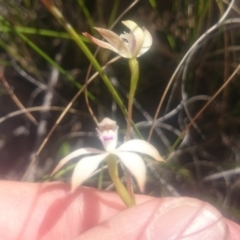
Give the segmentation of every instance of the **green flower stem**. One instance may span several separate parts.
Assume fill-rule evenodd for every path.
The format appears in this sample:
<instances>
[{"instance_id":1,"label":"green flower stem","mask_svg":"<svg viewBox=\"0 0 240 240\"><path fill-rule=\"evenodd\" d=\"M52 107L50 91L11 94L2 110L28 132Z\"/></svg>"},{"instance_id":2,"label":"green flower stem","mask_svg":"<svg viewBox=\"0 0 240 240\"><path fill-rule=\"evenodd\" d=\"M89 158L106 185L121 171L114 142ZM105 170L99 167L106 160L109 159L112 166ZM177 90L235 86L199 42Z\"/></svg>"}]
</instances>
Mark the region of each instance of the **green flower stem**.
<instances>
[{"instance_id":1,"label":"green flower stem","mask_svg":"<svg viewBox=\"0 0 240 240\"><path fill-rule=\"evenodd\" d=\"M121 198L127 207L130 207L135 205L135 201L134 200L129 194L125 187L119 178L118 171L118 167L116 157L112 154L111 154L107 157L106 161L107 159L108 170L111 178L115 186L116 190L118 194Z\"/></svg>"},{"instance_id":2,"label":"green flower stem","mask_svg":"<svg viewBox=\"0 0 240 240\"><path fill-rule=\"evenodd\" d=\"M132 107L135 93L136 90L139 77L139 64L137 59L135 58L131 58L133 59L129 59L129 65L131 74L130 87L129 95L128 100L128 110L127 123L126 140L127 142L130 138L131 132L132 111Z\"/></svg>"},{"instance_id":3,"label":"green flower stem","mask_svg":"<svg viewBox=\"0 0 240 240\"><path fill-rule=\"evenodd\" d=\"M130 139L131 133L132 112L132 109L135 92L136 90L139 77L139 64L137 59L135 58L131 58L133 59L129 59L129 65L131 74L130 87L128 99L128 107L127 124L127 128L125 141L127 141ZM133 199L134 199L134 194L132 186L131 177L131 175L129 171L125 167L124 171L126 182L126 184L128 192Z\"/></svg>"}]
</instances>

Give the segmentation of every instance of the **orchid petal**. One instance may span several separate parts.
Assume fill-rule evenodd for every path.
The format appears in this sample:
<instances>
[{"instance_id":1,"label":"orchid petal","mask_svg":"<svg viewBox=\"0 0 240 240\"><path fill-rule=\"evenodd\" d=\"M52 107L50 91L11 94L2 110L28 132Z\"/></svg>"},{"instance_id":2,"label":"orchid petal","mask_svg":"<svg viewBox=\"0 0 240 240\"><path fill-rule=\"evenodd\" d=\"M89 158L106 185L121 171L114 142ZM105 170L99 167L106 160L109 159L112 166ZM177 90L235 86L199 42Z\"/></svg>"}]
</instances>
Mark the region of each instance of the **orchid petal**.
<instances>
[{"instance_id":1,"label":"orchid petal","mask_svg":"<svg viewBox=\"0 0 240 240\"><path fill-rule=\"evenodd\" d=\"M119 54L123 57L127 58L131 58L131 52L130 52L128 47L122 38L112 31L106 29L100 28L95 28L102 36L103 37L112 45L115 50L115 53L117 50Z\"/></svg>"},{"instance_id":2,"label":"orchid petal","mask_svg":"<svg viewBox=\"0 0 240 240\"><path fill-rule=\"evenodd\" d=\"M84 31L83 35L88 38L97 45L103 48L108 49L118 54L120 54L119 50L114 47L110 44L104 41L102 41L85 32Z\"/></svg>"},{"instance_id":3,"label":"orchid petal","mask_svg":"<svg viewBox=\"0 0 240 240\"><path fill-rule=\"evenodd\" d=\"M118 156L118 157L121 161L127 168L132 174L135 178L141 192L145 191L144 190L146 179L146 168L145 164L143 160L139 155L135 153L125 152L115 152L114 154Z\"/></svg>"},{"instance_id":4,"label":"orchid petal","mask_svg":"<svg viewBox=\"0 0 240 240\"><path fill-rule=\"evenodd\" d=\"M144 28L143 27L144 40L142 46L142 47L138 53L137 56L138 57L142 55L147 51L148 51L152 44L152 37L148 30Z\"/></svg>"},{"instance_id":5,"label":"orchid petal","mask_svg":"<svg viewBox=\"0 0 240 240\"><path fill-rule=\"evenodd\" d=\"M107 152L115 150L116 148L118 137L118 127L116 123L116 121L114 121L108 118L104 118L98 125L98 128L96 129L98 133L99 138L101 141L104 147L104 148Z\"/></svg>"},{"instance_id":6,"label":"orchid petal","mask_svg":"<svg viewBox=\"0 0 240 240\"><path fill-rule=\"evenodd\" d=\"M75 151L74 151L62 159L58 164L51 174L52 177L63 165L64 165L69 161L75 158L85 154L97 154L102 153L104 152L98 149L92 148L82 148L80 149L79 149Z\"/></svg>"},{"instance_id":7,"label":"orchid petal","mask_svg":"<svg viewBox=\"0 0 240 240\"><path fill-rule=\"evenodd\" d=\"M122 22L126 27L130 29L131 32L130 33L134 36L130 39L132 40L129 42L129 49L131 53L132 57L136 57L140 51L142 47L144 40L144 35L143 31L135 22L128 20L126 21L122 21Z\"/></svg>"},{"instance_id":8,"label":"orchid petal","mask_svg":"<svg viewBox=\"0 0 240 240\"><path fill-rule=\"evenodd\" d=\"M116 149L118 135L118 131L117 129L115 130L110 130L101 132L103 133L99 132L98 131L99 137L103 145L105 150L109 152L110 151L112 151Z\"/></svg>"},{"instance_id":9,"label":"orchid petal","mask_svg":"<svg viewBox=\"0 0 240 240\"><path fill-rule=\"evenodd\" d=\"M73 192L78 186L79 186L88 178L89 178L94 171L98 168L98 166L102 160L103 161L109 154L110 153L104 153L102 154L97 155L86 157L85 157L79 161L76 165L72 175L71 184L71 188Z\"/></svg>"},{"instance_id":10,"label":"orchid petal","mask_svg":"<svg viewBox=\"0 0 240 240\"><path fill-rule=\"evenodd\" d=\"M127 152L125 151L135 152L148 155L158 161L165 161L160 155L158 151L154 146L147 142L143 140L137 139L133 139L135 140L130 140L124 143L119 147L118 146L117 151L122 151Z\"/></svg>"}]
</instances>

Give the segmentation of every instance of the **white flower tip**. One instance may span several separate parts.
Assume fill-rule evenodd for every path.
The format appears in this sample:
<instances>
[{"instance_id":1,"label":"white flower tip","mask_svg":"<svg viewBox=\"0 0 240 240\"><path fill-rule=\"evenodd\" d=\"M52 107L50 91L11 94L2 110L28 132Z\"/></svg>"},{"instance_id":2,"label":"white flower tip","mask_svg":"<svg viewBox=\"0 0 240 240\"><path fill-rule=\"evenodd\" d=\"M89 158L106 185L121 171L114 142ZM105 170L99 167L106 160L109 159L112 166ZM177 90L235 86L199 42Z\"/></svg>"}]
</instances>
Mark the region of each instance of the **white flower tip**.
<instances>
[{"instance_id":1,"label":"white flower tip","mask_svg":"<svg viewBox=\"0 0 240 240\"><path fill-rule=\"evenodd\" d=\"M158 161L160 161L167 162L158 154L156 154L154 159Z\"/></svg>"},{"instance_id":2,"label":"white flower tip","mask_svg":"<svg viewBox=\"0 0 240 240\"><path fill-rule=\"evenodd\" d=\"M93 36L86 32L82 32L82 35L89 39L91 41L95 43L95 38ZM96 44L97 44L97 43L96 42Z\"/></svg>"},{"instance_id":3,"label":"white flower tip","mask_svg":"<svg viewBox=\"0 0 240 240\"><path fill-rule=\"evenodd\" d=\"M139 176L136 178L135 179L139 188L140 192L143 193L145 189L146 181L146 169L143 175L142 173L142 176Z\"/></svg>"},{"instance_id":4,"label":"white flower tip","mask_svg":"<svg viewBox=\"0 0 240 240\"><path fill-rule=\"evenodd\" d=\"M126 21L121 21L123 24L127 26L129 24L136 24L134 21L130 20L124 20Z\"/></svg>"},{"instance_id":5,"label":"white flower tip","mask_svg":"<svg viewBox=\"0 0 240 240\"><path fill-rule=\"evenodd\" d=\"M149 149L146 154L150 156L157 161L161 161L165 162L165 161L159 153L157 149L156 148L152 146L152 149Z\"/></svg>"},{"instance_id":6,"label":"white flower tip","mask_svg":"<svg viewBox=\"0 0 240 240\"><path fill-rule=\"evenodd\" d=\"M50 175L50 177L53 177L58 171L62 166L61 162L58 163L58 164L54 169Z\"/></svg>"},{"instance_id":7,"label":"white flower tip","mask_svg":"<svg viewBox=\"0 0 240 240\"><path fill-rule=\"evenodd\" d=\"M69 192L73 193L77 190L79 186L80 186L82 185L78 183L73 181L73 180L72 178L71 187L71 191Z\"/></svg>"},{"instance_id":8,"label":"white flower tip","mask_svg":"<svg viewBox=\"0 0 240 240\"><path fill-rule=\"evenodd\" d=\"M75 173L73 173L71 181L71 193L75 191L83 182L81 178L81 174L82 175L80 171L79 174L76 174L76 170Z\"/></svg>"},{"instance_id":9,"label":"white flower tip","mask_svg":"<svg viewBox=\"0 0 240 240\"><path fill-rule=\"evenodd\" d=\"M134 21L130 20L124 20L126 21L121 21L122 23L123 24L131 30L134 30L134 28L139 28L139 27Z\"/></svg>"},{"instance_id":10,"label":"white flower tip","mask_svg":"<svg viewBox=\"0 0 240 240\"><path fill-rule=\"evenodd\" d=\"M145 177L143 181L137 181L137 184L141 193L143 193L145 189L146 179ZM137 180L137 179L136 178L136 180Z\"/></svg>"},{"instance_id":11,"label":"white flower tip","mask_svg":"<svg viewBox=\"0 0 240 240\"><path fill-rule=\"evenodd\" d=\"M86 32L82 32L82 35L90 39L92 39L92 36Z\"/></svg>"}]
</instances>

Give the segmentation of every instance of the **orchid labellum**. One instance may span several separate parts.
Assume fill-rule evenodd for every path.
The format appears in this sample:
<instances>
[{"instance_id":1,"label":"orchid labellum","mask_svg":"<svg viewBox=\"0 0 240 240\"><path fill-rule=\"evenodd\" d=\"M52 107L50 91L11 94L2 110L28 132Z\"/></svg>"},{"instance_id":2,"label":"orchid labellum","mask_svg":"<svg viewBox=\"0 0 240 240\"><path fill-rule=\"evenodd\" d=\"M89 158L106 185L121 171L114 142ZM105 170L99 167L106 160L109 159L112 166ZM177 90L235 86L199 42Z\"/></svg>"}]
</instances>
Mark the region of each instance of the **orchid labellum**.
<instances>
[{"instance_id":1,"label":"orchid labellum","mask_svg":"<svg viewBox=\"0 0 240 240\"><path fill-rule=\"evenodd\" d=\"M124 143L116 149L118 134L118 127L115 121L108 118L104 118L102 122L98 125L98 129L97 129L100 139L103 144L105 151L93 148L83 148L75 151L71 153L61 160L57 166L52 173L52 175L56 173L59 169L69 161L77 157L80 157L84 155L93 154L90 156L86 156L81 159L76 165L74 170L71 181L72 190L74 190L93 174L98 167L101 162L111 155L115 156L122 162L135 178L140 190L143 191L145 186L146 178L146 168L145 164L141 155L144 154L149 156L158 161L165 161L159 154L156 148L147 142L146 141L137 139L128 141Z\"/></svg>"},{"instance_id":2,"label":"orchid labellum","mask_svg":"<svg viewBox=\"0 0 240 240\"><path fill-rule=\"evenodd\" d=\"M109 42L102 41L96 38L85 32L83 35L90 39L93 42L97 45L103 48L109 49L125 58L135 58L140 56L146 52L147 51L148 51L152 44L152 37L149 31L144 28L140 28L136 23L130 20L126 20L128 21L122 21L122 22L126 27L130 29L129 33L124 32L123 34L118 35L112 31L106 29L100 28L95 28L103 38L107 40Z\"/></svg>"}]
</instances>

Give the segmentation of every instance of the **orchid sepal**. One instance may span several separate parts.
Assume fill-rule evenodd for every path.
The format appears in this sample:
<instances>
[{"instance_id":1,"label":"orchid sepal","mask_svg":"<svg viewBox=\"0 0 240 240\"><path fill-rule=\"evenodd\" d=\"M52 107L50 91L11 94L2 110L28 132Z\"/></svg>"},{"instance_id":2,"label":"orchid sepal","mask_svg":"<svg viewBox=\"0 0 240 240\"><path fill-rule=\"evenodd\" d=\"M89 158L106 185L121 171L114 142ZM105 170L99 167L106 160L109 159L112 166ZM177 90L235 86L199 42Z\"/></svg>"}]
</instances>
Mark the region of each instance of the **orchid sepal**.
<instances>
[{"instance_id":1,"label":"orchid sepal","mask_svg":"<svg viewBox=\"0 0 240 240\"><path fill-rule=\"evenodd\" d=\"M102 153L102 154L86 157L82 158L76 165L73 172L71 180L71 191L73 192L78 186L82 185L83 182L91 176L93 172L97 169L99 165L109 154L107 153Z\"/></svg>"},{"instance_id":2,"label":"orchid sepal","mask_svg":"<svg viewBox=\"0 0 240 240\"><path fill-rule=\"evenodd\" d=\"M124 143L120 146L119 146L117 150L120 152L122 151L127 152L134 152L142 154L148 155L154 159L158 161L165 161L161 156L158 151L154 146L147 142L143 140L139 139L132 139L134 140L130 140Z\"/></svg>"},{"instance_id":3,"label":"orchid sepal","mask_svg":"<svg viewBox=\"0 0 240 240\"><path fill-rule=\"evenodd\" d=\"M105 152L104 151L94 148L83 148L76 150L69 154L61 160L52 172L50 176L51 177L57 172L68 162L73 159L82 155L91 154L98 154L96 153L100 154Z\"/></svg>"}]
</instances>

